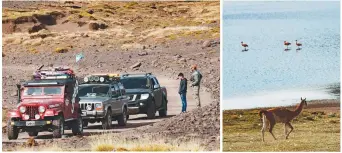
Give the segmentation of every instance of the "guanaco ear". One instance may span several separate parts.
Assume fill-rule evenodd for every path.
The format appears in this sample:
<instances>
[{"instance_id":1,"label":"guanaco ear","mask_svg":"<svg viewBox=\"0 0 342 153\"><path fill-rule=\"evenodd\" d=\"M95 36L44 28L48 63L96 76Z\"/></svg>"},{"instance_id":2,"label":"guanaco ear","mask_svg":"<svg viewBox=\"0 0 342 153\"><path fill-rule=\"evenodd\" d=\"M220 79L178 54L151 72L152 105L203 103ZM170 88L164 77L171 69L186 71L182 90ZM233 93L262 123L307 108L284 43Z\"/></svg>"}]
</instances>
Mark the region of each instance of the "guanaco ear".
<instances>
[{"instance_id":1,"label":"guanaco ear","mask_svg":"<svg viewBox=\"0 0 342 153\"><path fill-rule=\"evenodd\" d=\"M301 100L302 102L302 98L301 96Z\"/></svg>"},{"instance_id":2,"label":"guanaco ear","mask_svg":"<svg viewBox=\"0 0 342 153\"><path fill-rule=\"evenodd\" d=\"M303 100L306 101L306 98Z\"/></svg>"}]
</instances>

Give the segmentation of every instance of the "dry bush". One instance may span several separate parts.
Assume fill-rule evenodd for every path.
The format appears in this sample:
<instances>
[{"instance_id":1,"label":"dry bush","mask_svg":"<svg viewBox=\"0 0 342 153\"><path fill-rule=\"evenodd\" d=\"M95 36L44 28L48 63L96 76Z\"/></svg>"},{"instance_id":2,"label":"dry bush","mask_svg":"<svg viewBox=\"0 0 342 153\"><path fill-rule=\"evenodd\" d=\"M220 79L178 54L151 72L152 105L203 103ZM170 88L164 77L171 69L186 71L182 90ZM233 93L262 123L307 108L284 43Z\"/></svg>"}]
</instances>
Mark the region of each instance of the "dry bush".
<instances>
[{"instance_id":1,"label":"dry bush","mask_svg":"<svg viewBox=\"0 0 342 153\"><path fill-rule=\"evenodd\" d=\"M68 52L68 48L59 48L59 47L55 49L55 53L64 53Z\"/></svg>"},{"instance_id":2,"label":"dry bush","mask_svg":"<svg viewBox=\"0 0 342 153\"><path fill-rule=\"evenodd\" d=\"M104 134L94 137L93 136L93 141L90 141L90 143L92 151L114 151L112 150L119 151L203 151L204 147L200 145L200 141L192 140L186 142L177 140L169 141L166 140L160 137L151 137L153 136L140 137L136 139L129 138L127 139L121 136L119 137L114 134L112 134L104 133Z\"/></svg>"}]
</instances>

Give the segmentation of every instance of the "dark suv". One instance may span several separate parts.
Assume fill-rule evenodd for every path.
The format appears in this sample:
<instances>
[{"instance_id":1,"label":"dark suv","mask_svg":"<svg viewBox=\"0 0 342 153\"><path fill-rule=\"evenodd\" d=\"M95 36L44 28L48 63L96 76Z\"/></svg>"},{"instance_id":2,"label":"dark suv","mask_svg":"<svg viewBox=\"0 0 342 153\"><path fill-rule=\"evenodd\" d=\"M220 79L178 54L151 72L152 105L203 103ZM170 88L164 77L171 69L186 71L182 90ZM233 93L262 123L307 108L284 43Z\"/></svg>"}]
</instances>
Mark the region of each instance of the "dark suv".
<instances>
[{"instance_id":1,"label":"dark suv","mask_svg":"<svg viewBox=\"0 0 342 153\"><path fill-rule=\"evenodd\" d=\"M125 93L125 88L121 83L117 81L119 78L115 79L110 75L104 74L102 75L89 75L84 78L84 82L79 87L80 106L85 127L89 124L87 122L93 123L98 122L102 122L102 126L105 130L111 128L113 119L118 121L119 126L125 126L127 122L127 108L128 98Z\"/></svg>"},{"instance_id":2,"label":"dark suv","mask_svg":"<svg viewBox=\"0 0 342 153\"><path fill-rule=\"evenodd\" d=\"M161 87L156 77L150 73L145 73L141 74L125 74L121 75L121 79L120 82L122 82L126 90L126 92L129 97L128 108L128 112L130 115L137 114L147 114L147 118L155 118L155 114L157 110L161 117L167 116L167 92L165 87Z\"/></svg>"}]
</instances>

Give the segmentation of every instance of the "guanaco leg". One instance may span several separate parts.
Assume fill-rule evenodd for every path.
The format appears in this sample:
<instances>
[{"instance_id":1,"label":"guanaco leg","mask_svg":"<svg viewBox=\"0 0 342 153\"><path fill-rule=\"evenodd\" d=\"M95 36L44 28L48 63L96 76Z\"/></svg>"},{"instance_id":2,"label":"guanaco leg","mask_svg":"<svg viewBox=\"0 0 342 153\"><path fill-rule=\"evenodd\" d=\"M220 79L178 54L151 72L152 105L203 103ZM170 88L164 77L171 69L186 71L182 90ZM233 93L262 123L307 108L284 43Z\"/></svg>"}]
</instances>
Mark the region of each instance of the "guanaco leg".
<instances>
[{"instance_id":1,"label":"guanaco leg","mask_svg":"<svg viewBox=\"0 0 342 153\"><path fill-rule=\"evenodd\" d=\"M262 130L261 128L262 138L263 143L264 141L264 135L265 131L267 128L267 126L269 123L265 115L263 115L262 122L263 120Z\"/></svg>"},{"instance_id":2,"label":"guanaco leg","mask_svg":"<svg viewBox=\"0 0 342 153\"><path fill-rule=\"evenodd\" d=\"M287 123L284 123L284 135L286 139L287 133Z\"/></svg>"},{"instance_id":3,"label":"guanaco leg","mask_svg":"<svg viewBox=\"0 0 342 153\"><path fill-rule=\"evenodd\" d=\"M276 140L276 139L272 131L274 127L275 123L274 122L270 122L270 126L269 131L275 140Z\"/></svg>"},{"instance_id":4,"label":"guanaco leg","mask_svg":"<svg viewBox=\"0 0 342 153\"><path fill-rule=\"evenodd\" d=\"M287 139L289 135L293 130L294 129L292 125L288 122L284 124L287 125L290 127L290 131L287 133L286 138Z\"/></svg>"}]
</instances>

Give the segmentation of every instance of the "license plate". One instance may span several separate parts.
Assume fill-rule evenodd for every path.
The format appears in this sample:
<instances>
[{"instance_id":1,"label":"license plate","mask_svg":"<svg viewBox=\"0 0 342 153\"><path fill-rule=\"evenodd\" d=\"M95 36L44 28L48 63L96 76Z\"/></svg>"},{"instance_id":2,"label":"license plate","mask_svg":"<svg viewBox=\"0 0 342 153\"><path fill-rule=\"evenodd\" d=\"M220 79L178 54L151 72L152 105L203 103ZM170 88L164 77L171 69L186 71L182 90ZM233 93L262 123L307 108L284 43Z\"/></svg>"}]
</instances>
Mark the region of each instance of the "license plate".
<instances>
[{"instance_id":1,"label":"license plate","mask_svg":"<svg viewBox=\"0 0 342 153\"><path fill-rule=\"evenodd\" d=\"M82 112L82 116L86 116L88 114L86 112Z\"/></svg>"},{"instance_id":2,"label":"license plate","mask_svg":"<svg viewBox=\"0 0 342 153\"><path fill-rule=\"evenodd\" d=\"M35 121L27 121L26 124L26 126L35 126Z\"/></svg>"}]
</instances>

